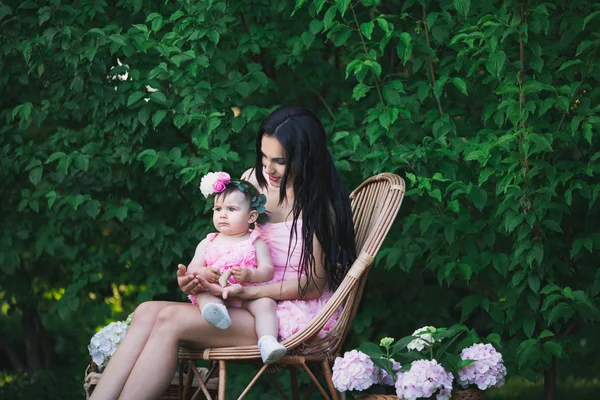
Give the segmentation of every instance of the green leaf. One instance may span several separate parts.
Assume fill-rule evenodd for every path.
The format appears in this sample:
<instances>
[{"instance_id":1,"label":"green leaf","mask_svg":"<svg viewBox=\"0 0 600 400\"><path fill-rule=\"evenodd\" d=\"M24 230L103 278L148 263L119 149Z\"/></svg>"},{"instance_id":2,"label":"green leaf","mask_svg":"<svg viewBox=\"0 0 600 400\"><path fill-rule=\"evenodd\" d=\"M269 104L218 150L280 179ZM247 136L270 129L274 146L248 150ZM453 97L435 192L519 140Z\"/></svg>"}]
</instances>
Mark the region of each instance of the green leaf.
<instances>
[{"instance_id":1,"label":"green leaf","mask_svg":"<svg viewBox=\"0 0 600 400\"><path fill-rule=\"evenodd\" d=\"M83 155L77 155L74 159L74 164L79 170L83 171L87 171L89 166L89 159L87 156Z\"/></svg>"},{"instance_id":2,"label":"green leaf","mask_svg":"<svg viewBox=\"0 0 600 400\"><path fill-rule=\"evenodd\" d=\"M504 66L506 59L506 55L502 50L496 51L490 54L486 63L486 69L494 76L498 78Z\"/></svg>"},{"instance_id":3,"label":"green leaf","mask_svg":"<svg viewBox=\"0 0 600 400\"><path fill-rule=\"evenodd\" d=\"M583 40L578 46L576 52L576 56L578 56L589 47L595 44L596 42L592 40Z\"/></svg>"},{"instance_id":4,"label":"green leaf","mask_svg":"<svg viewBox=\"0 0 600 400\"><path fill-rule=\"evenodd\" d=\"M167 102L166 96L164 93L160 92L154 92L150 94L150 100L157 103L162 105L166 105L166 100Z\"/></svg>"},{"instance_id":5,"label":"green leaf","mask_svg":"<svg viewBox=\"0 0 600 400\"><path fill-rule=\"evenodd\" d=\"M526 318L523 323L523 330L525 334L528 338L532 338L535 328L536 323L535 318Z\"/></svg>"},{"instance_id":6,"label":"green leaf","mask_svg":"<svg viewBox=\"0 0 600 400\"><path fill-rule=\"evenodd\" d=\"M396 48L398 56L399 56L403 63L403 65L406 65L406 62L409 60L412 53L413 46L412 41L410 34L406 32L399 33L399 43Z\"/></svg>"},{"instance_id":7,"label":"green leaf","mask_svg":"<svg viewBox=\"0 0 600 400\"><path fill-rule=\"evenodd\" d=\"M365 97L368 92L370 89L370 87L364 84L360 83L354 87L353 92L352 98L355 100L359 100L364 97Z\"/></svg>"},{"instance_id":8,"label":"green leaf","mask_svg":"<svg viewBox=\"0 0 600 400\"><path fill-rule=\"evenodd\" d=\"M333 42L336 47L339 47L343 45L349 38L351 34L351 30L345 28L339 31L337 31L334 35Z\"/></svg>"},{"instance_id":9,"label":"green leaf","mask_svg":"<svg viewBox=\"0 0 600 400\"><path fill-rule=\"evenodd\" d=\"M132 1L133 5L133 15L136 15L141 9L143 4L143 0L134 0Z\"/></svg>"},{"instance_id":10,"label":"green leaf","mask_svg":"<svg viewBox=\"0 0 600 400\"><path fill-rule=\"evenodd\" d=\"M462 15L465 19L467 17L470 9L470 0L455 0L453 1L454 7L458 13Z\"/></svg>"},{"instance_id":11,"label":"green leaf","mask_svg":"<svg viewBox=\"0 0 600 400\"><path fill-rule=\"evenodd\" d=\"M545 338L555 336L553 335L555 334L548 330L543 330L540 334L538 338L539 339L543 339Z\"/></svg>"},{"instance_id":12,"label":"green leaf","mask_svg":"<svg viewBox=\"0 0 600 400\"><path fill-rule=\"evenodd\" d=\"M121 46L126 46L127 43L126 42L124 37L119 34L113 34L109 36L109 39L118 44Z\"/></svg>"},{"instance_id":13,"label":"green leaf","mask_svg":"<svg viewBox=\"0 0 600 400\"><path fill-rule=\"evenodd\" d=\"M84 198L83 195L79 194L75 196L69 196L68 199L69 205L70 203L74 210L77 210L79 206L83 203Z\"/></svg>"},{"instance_id":14,"label":"green leaf","mask_svg":"<svg viewBox=\"0 0 600 400\"><path fill-rule=\"evenodd\" d=\"M167 114L167 110L159 110L153 114L152 119L153 126L155 129L166 116Z\"/></svg>"},{"instance_id":15,"label":"green leaf","mask_svg":"<svg viewBox=\"0 0 600 400\"><path fill-rule=\"evenodd\" d=\"M547 326L550 326L561 318L566 322L573 316L574 312L573 308L565 302L561 302L556 305L550 312L547 323Z\"/></svg>"},{"instance_id":16,"label":"green leaf","mask_svg":"<svg viewBox=\"0 0 600 400\"><path fill-rule=\"evenodd\" d=\"M0 19L1 21L4 17L12 15L12 8L6 5L1 5L0 8Z\"/></svg>"},{"instance_id":17,"label":"green leaf","mask_svg":"<svg viewBox=\"0 0 600 400\"><path fill-rule=\"evenodd\" d=\"M186 14L181 10L177 10L169 17L169 21L172 22L173 22L184 16Z\"/></svg>"},{"instance_id":18,"label":"green leaf","mask_svg":"<svg viewBox=\"0 0 600 400\"><path fill-rule=\"evenodd\" d=\"M583 136L586 141L591 145L592 145L592 124L589 123L585 123L583 126Z\"/></svg>"},{"instance_id":19,"label":"green leaf","mask_svg":"<svg viewBox=\"0 0 600 400\"><path fill-rule=\"evenodd\" d=\"M215 30L212 30L207 33L207 36L215 45L219 43L220 37L220 36L219 32Z\"/></svg>"},{"instance_id":20,"label":"green leaf","mask_svg":"<svg viewBox=\"0 0 600 400\"><path fill-rule=\"evenodd\" d=\"M571 60L562 64L560 68L559 67L559 71L561 71L574 65L583 64L583 61L579 60Z\"/></svg>"},{"instance_id":21,"label":"green leaf","mask_svg":"<svg viewBox=\"0 0 600 400\"><path fill-rule=\"evenodd\" d=\"M221 119L217 118L212 118L208 120L207 125L207 134L209 134L213 131L219 126L221 125Z\"/></svg>"},{"instance_id":22,"label":"green leaf","mask_svg":"<svg viewBox=\"0 0 600 400\"><path fill-rule=\"evenodd\" d=\"M337 12L337 7L335 6L331 6L327 11L324 16L323 23L325 32L326 31L332 26L333 19L334 19Z\"/></svg>"},{"instance_id":23,"label":"green leaf","mask_svg":"<svg viewBox=\"0 0 600 400\"><path fill-rule=\"evenodd\" d=\"M459 89L460 92L467 96L468 96L467 90L467 86L464 80L460 78L456 77L454 78L452 78L452 82L457 89Z\"/></svg>"},{"instance_id":24,"label":"green leaf","mask_svg":"<svg viewBox=\"0 0 600 400\"><path fill-rule=\"evenodd\" d=\"M129 107L131 106L147 95L146 93L139 91L132 93L128 98L127 103L127 107Z\"/></svg>"},{"instance_id":25,"label":"green leaf","mask_svg":"<svg viewBox=\"0 0 600 400\"><path fill-rule=\"evenodd\" d=\"M318 34L322 30L324 25L322 21L320 20L315 20L317 19L313 20L312 20L309 25L309 31L314 35Z\"/></svg>"},{"instance_id":26,"label":"green leaf","mask_svg":"<svg viewBox=\"0 0 600 400\"><path fill-rule=\"evenodd\" d=\"M95 200L90 200L89 202L88 200L84 206L84 212L89 216L94 219L99 215L100 211L100 205L99 201Z\"/></svg>"},{"instance_id":27,"label":"green leaf","mask_svg":"<svg viewBox=\"0 0 600 400\"><path fill-rule=\"evenodd\" d=\"M528 339L520 344L517 350L517 356L518 364L519 368L526 364L535 364L541 355L540 349L540 345L537 339Z\"/></svg>"},{"instance_id":28,"label":"green leaf","mask_svg":"<svg viewBox=\"0 0 600 400\"><path fill-rule=\"evenodd\" d=\"M389 23L388 22L388 21L383 18L377 18L377 20L376 20L380 28L383 30L386 35L386 37L388 37L393 33Z\"/></svg>"},{"instance_id":29,"label":"green leaf","mask_svg":"<svg viewBox=\"0 0 600 400\"><path fill-rule=\"evenodd\" d=\"M42 169L41 165L30 170L29 175L29 179L31 183L35 186L40 182L43 174L43 167Z\"/></svg>"},{"instance_id":30,"label":"green leaf","mask_svg":"<svg viewBox=\"0 0 600 400\"><path fill-rule=\"evenodd\" d=\"M559 359L563 357L563 348L562 344L554 341L548 341L544 343L544 351L548 352L549 353L553 356Z\"/></svg>"},{"instance_id":31,"label":"green leaf","mask_svg":"<svg viewBox=\"0 0 600 400\"><path fill-rule=\"evenodd\" d=\"M592 13L585 18L584 21L583 25L582 30L586 28L587 23L592 19L599 15L600 15L600 11L596 11Z\"/></svg>"},{"instance_id":32,"label":"green leaf","mask_svg":"<svg viewBox=\"0 0 600 400\"><path fill-rule=\"evenodd\" d=\"M371 40L371 36L374 29L374 24L371 20L370 22L364 23L363 22L360 26L360 29L362 33L367 39Z\"/></svg>"},{"instance_id":33,"label":"green leaf","mask_svg":"<svg viewBox=\"0 0 600 400\"><path fill-rule=\"evenodd\" d=\"M540 293L543 294L548 294L554 292L560 292L560 287L554 284L555 283L551 283L545 286L544 287Z\"/></svg>"},{"instance_id":34,"label":"green leaf","mask_svg":"<svg viewBox=\"0 0 600 400\"><path fill-rule=\"evenodd\" d=\"M128 213L128 207L125 205L122 206L116 209L116 215L119 220L120 221L122 222L127 217Z\"/></svg>"},{"instance_id":35,"label":"green leaf","mask_svg":"<svg viewBox=\"0 0 600 400\"><path fill-rule=\"evenodd\" d=\"M350 0L335 0L336 5L340 12L343 17L350 3Z\"/></svg>"},{"instance_id":36,"label":"green leaf","mask_svg":"<svg viewBox=\"0 0 600 400\"><path fill-rule=\"evenodd\" d=\"M158 32L164 25L164 20L162 16L161 15L157 15L152 21L151 26L151 30L154 32Z\"/></svg>"}]
</instances>

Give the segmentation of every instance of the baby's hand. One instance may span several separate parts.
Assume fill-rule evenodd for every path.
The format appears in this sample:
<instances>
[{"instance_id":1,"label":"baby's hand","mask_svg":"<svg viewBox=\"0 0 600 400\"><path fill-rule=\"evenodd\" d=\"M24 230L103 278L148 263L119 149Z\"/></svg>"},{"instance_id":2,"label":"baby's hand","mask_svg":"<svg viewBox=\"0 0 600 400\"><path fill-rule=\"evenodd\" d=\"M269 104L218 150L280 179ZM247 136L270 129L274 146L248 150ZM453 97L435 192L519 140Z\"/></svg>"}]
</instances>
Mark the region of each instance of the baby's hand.
<instances>
[{"instance_id":1,"label":"baby's hand","mask_svg":"<svg viewBox=\"0 0 600 400\"><path fill-rule=\"evenodd\" d=\"M240 282L250 282L252 278L252 270L248 268L242 267L233 267L232 269L231 267L232 274L237 281Z\"/></svg>"},{"instance_id":2,"label":"baby's hand","mask_svg":"<svg viewBox=\"0 0 600 400\"><path fill-rule=\"evenodd\" d=\"M201 268L198 274L202 276L207 282L212 283L218 283L219 281L220 274L218 270L208 267L204 268Z\"/></svg>"}]
</instances>

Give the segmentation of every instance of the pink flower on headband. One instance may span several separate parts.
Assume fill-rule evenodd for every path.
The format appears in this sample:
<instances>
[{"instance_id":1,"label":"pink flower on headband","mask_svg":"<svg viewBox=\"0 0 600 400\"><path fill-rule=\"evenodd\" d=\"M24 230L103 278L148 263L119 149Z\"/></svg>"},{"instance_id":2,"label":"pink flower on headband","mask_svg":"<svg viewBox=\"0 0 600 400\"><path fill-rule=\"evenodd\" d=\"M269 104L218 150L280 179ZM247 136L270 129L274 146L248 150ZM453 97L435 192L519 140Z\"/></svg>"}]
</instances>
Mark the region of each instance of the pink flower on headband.
<instances>
[{"instance_id":1,"label":"pink flower on headband","mask_svg":"<svg viewBox=\"0 0 600 400\"><path fill-rule=\"evenodd\" d=\"M231 182L231 178L229 174L225 172L211 172L202 177L200 185L200 189L203 195L207 198L212 195L223 192L225 189L227 184Z\"/></svg>"}]
</instances>

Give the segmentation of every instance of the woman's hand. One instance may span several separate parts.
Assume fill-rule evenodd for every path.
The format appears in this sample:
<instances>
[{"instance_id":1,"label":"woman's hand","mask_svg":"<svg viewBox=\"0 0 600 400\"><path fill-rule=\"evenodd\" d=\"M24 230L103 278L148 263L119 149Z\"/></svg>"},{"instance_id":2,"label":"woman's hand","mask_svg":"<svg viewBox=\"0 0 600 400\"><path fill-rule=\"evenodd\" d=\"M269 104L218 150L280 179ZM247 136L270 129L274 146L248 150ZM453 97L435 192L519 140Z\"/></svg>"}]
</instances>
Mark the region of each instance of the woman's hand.
<instances>
[{"instance_id":1,"label":"woman's hand","mask_svg":"<svg viewBox=\"0 0 600 400\"><path fill-rule=\"evenodd\" d=\"M217 272L216 278L216 283L208 280L205 278L204 274L197 274L196 278L200 283L201 287L206 291L218 297L221 297L223 290L222 286L218 282L219 273ZM209 276L212 276L212 273L208 273ZM208 269L210 268L205 268Z\"/></svg>"},{"instance_id":2,"label":"woman's hand","mask_svg":"<svg viewBox=\"0 0 600 400\"><path fill-rule=\"evenodd\" d=\"M200 282L195 273L187 273L187 268L184 264L179 264L177 272L177 281L179 286L183 293L190 295L191 294L196 294L204 290Z\"/></svg>"},{"instance_id":3,"label":"woman's hand","mask_svg":"<svg viewBox=\"0 0 600 400\"><path fill-rule=\"evenodd\" d=\"M239 284L235 284L233 285L229 285L222 289L222 297L223 299L234 298L241 299L245 299L247 295L246 287L243 286Z\"/></svg>"}]
</instances>

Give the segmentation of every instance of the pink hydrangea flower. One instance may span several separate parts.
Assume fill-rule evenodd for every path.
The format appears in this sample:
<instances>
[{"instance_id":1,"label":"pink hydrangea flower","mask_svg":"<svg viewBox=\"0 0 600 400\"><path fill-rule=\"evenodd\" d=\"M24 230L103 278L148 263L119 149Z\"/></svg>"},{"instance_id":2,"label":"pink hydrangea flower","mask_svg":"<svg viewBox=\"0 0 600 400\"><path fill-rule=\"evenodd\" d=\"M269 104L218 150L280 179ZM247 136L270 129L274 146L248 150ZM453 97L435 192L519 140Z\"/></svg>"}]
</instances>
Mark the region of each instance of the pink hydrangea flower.
<instances>
[{"instance_id":1,"label":"pink hydrangea flower","mask_svg":"<svg viewBox=\"0 0 600 400\"><path fill-rule=\"evenodd\" d=\"M398 397L407 400L414 400L418 398L427 398L436 393L437 400L447 400L451 397L452 383L453 378L451 373L447 372L436 360L417 360L412 363L410 370L397 374L395 388Z\"/></svg>"},{"instance_id":2,"label":"pink hydrangea flower","mask_svg":"<svg viewBox=\"0 0 600 400\"><path fill-rule=\"evenodd\" d=\"M215 193L220 193L224 191L226 186L222 181L218 180L213 185L213 189Z\"/></svg>"},{"instance_id":3,"label":"pink hydrangea flower","mask_svg":"<svg viewBox=\"0 0 600 400\"><path fill-rule=\"evenodd\" d=\"M341 392L356 390L358 391L367 389L378 381L378 369L367 355L357 350L352 350L345 353L343 357L337 357L334 363L332 380L336 389Z\"/></svg>"},{"instance_id":4,"label":"pink hydrangea flower","mask_svg":"<svg viewBox=\"0 0 600 400\"><path fill-rule=\"evenodd\" d=\"M464 389L470 385L475 385L481 390L485 390L490 387L501 387L504 383L504 378L507 372L502 359L502 355L496 351L492 345L479 343L471 346L462 350L460 356L462 360L476 360L475 362L461 369L458 373L458 381Z\"/></svg>"},{"instance_id":5,"label":"pink hydrangea flower","mask_svg":"<svg viewBox=\"0 0 600 400\"><path fill-rule=\"evenodd\" d=\"M395 381L394 377L390 376L388 372L384 369L380 368L378 383L383 385L390 386L394 386L395 382ZM392 365L392 369L394 373L394 376L399 372L401 368L401 364L393 359L389 359Z\"/></svg>"}]
</instances>

